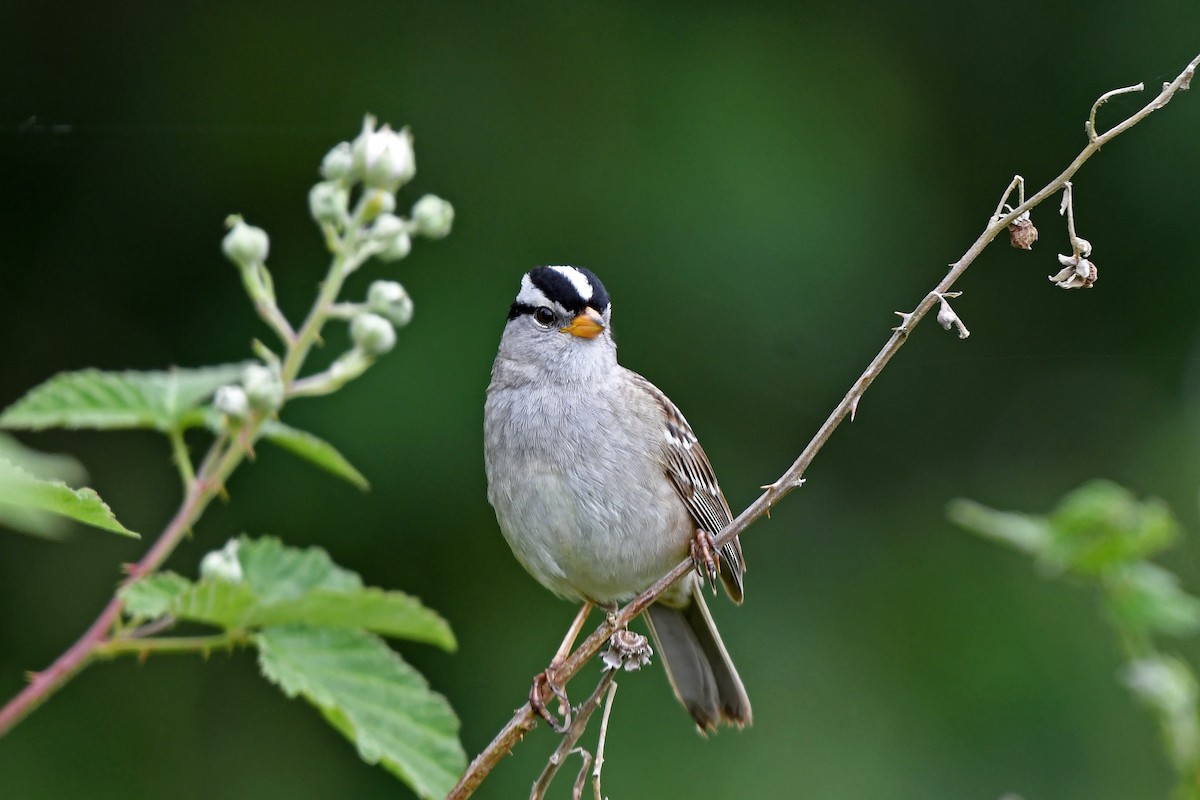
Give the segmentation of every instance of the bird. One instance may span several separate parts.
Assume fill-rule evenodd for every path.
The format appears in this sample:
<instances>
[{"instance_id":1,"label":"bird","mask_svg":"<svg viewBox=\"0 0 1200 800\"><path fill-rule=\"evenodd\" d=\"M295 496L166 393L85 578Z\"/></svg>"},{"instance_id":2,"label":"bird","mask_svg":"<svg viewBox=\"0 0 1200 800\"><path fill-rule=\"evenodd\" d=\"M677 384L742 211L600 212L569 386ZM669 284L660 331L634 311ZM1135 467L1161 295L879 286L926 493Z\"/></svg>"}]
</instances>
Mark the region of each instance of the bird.
<instances>
[{"instance_id":1,"label":"bird","mask_svg":"<svg viewBox=\"0 0 1200 800\"><path fill-rule=\"evenodd\" d=\"M733 519L707 455L678 407L648 379L618 364L610 295L598 277L583 266L539 266L524 274L505 323L485 399L484 450L488 495L501 531L518 561L540 584L562 598L583 603L576 625L542 677L563 698L553 676L594 604L610 610L644 590L690 554L698 569L688 572L648 607L644 614L673 691L703 734L726 722L740 727L752 723L750 699L705 604L704 588L718 577L734 603L742 603L745 563L737 537L714 550L714 537ZM541 692L537 679L530 697L535 709L554 724L540 704Z\"/></svg>"}]
</instances>

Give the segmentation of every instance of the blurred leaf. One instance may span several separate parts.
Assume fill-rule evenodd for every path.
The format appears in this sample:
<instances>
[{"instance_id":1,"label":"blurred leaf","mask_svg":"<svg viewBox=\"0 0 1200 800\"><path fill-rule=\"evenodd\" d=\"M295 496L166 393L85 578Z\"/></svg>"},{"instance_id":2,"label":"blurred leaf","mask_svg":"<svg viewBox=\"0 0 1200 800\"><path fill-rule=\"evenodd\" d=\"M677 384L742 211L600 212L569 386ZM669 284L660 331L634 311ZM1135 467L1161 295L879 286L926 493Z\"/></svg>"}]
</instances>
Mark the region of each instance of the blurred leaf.
<instances>
[{"instance_id":1,"label":"blurred leaf","mask_svg":"<svg viewBox=\"0 0 1200 800\"><path fill-rule=\"evenodd\" d=\"M1167 748L1176 769L1182 772L1194 768L1200 757L1200 730L1197 713L1197 681L1187 663L1169 656L1156 654L1130 663L1123 674L1125 682L1138 698L1156 712Z\"/></svg>"},{"instance_id":2,"label":"blurred leaf","mask_svg":"<svg viewBox=\"0 0 1200 800\"><path fill-rule=\"evenodd\" d=\"M77 459L70 455L44 453L27 447L13 437L0 432L0 459L6 459L35 477L48 480L58 480L71 485L80 485L87 481L87 471Z\"/></svg>"},{"instance_id":3,"label":"blurred leaf","mask_svg":"<svg viewBox=\"0 0 1200 800\"><path fill-rule=\"evenodd\" d=\"M0 520L29 533L52 536L56 534L52 515L57 515L105 530L136 538L141 537L123 526L94 490L87 488L73 490L62 482L43 480L35 477L8 460L0 458Z\"/></svg>"},{"instance_id":4,"label":"blurred leaf","mask_svg":"<svg viewBox=\"0 0 1200 800\"><path fill-rule=\"evenodd\" d=\"M1169 546L1179 536L1179 527L1164 503L1156 499L1139 502L1130 492L1111 482L1093 481L1068 494L1048 518L994 510L970 500L957 499L948 506L948 516L952 521L981 535L1000 541L1032 555L1045 566L1058 570L1069 570L1083 575L1096 576L1145 558Z\"/></svg>"},{"instance_id":5,"label":"blurred leaf","mask_svg":"<svg viewBox=\"0 0 1200 800\"><path fill-rule=\"evenodd\" d=\"M1066 567L1085 574L1097 574L1150 556L1168 547L1179 536L1180 528L1163 502L1154 498L1141 502L1126 489L1108 481L1093 481L1069 493L1049 517L1054 539L1053 556Z\"/></svg>"},{"instance_id":6,"label":"blurred leaf","mask_svg":"<svg viewBox=\"0 0 1200 800\"><path fill-rule=\"evenodd\" d=\"M261 671L290 697L302 696L319 709L330 723L356 744L360 756L369 763L380 763L410 786L421 798L443 798L466 766L466 756L457 737L459 722L445 699L429 689L425 679L376 636L362 631L292 625L265 629L256 637Z\"/></svg>"},{"instance_id":7,"label":"blurred leaf","mask_svg":"<svg viewBox=\"0 0 1200 800\"><path fill-rule=\"evenodd\" d=\"M1191 635L1200 630L1200 599L1188 594L1180 588L1177 576L1162 567L1146 562L1141 562L1119 571L1107 584L1110 608L1115 620L1120 626L1179 636Z\"/></svg>"},{"instance_id":8,"label":"blurred leaf","mask_svg":"<svg viewBox=\"0 0 1200 800\"><path fill-rule=\"evenodd\" d=\"M152 574L122 588L119 593L124 603L126 613L131 616L151 619L163 616L168 613L172 599L193 585L185 578L172 572L161 572Z\"/></svg>"},{"instance_id":9,"label":"blurred leaf","mask_svg":"<svg viewBox=\"0 0 1200 800\"><path fill-rule=\"evenodd\" d=\"M369 482L334 446L312 434L272 420L263 425L262 434L264 438L282 448L347 481L361 490L369 490Z\"/></svg>"},{"instance_id":10,"label":"blurred leaf","mask_svg":"<svg viewBox=\"0 0 1200 800\"><path fill-rule=\"evenodd\" d=\"M1051 545L1051 530L1045 519L1018 513L997 511L974 501L960 498L950 502L947 511L949 519L959 525L987 538L993 539L1040 558L1044 557Z\"/></svg>"},{"instance_id":11,"label":"blurred leaf","mask_svg":"<svg viewBox=\"0 0 1200 800\"><path fill-rule=\"evenodd\" d=\"M220 386L236 381L241 375L244 364L228 364L204 368L141 372L133 371L107 372L91 369L59 374L31 390L0 415L0 428L37 430L54 427L107 429L138 428L170 429L179 425L184 416L207 398Z\"/></svg>"}]
</instances>

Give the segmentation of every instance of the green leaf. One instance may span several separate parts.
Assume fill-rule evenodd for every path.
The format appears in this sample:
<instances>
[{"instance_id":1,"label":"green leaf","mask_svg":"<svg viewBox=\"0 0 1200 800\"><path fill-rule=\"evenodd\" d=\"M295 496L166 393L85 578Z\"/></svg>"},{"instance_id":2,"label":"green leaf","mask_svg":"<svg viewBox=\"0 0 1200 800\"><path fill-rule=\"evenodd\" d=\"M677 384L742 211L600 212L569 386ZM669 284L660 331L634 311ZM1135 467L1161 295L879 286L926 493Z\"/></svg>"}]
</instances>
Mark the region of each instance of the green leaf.
<instances>
[{"instance_id":1,"label":"green leaf","mask_svg":"<svg viewBox=\"0 0 1200 800\"><path fill-rule=\"evenodd\" d=\"M1044 519L1018 513L998 511L968 499L955 499L948 505L947 514L951 521L977 534L1003 543L1023 552L1042 557L1048 553L1051 543L1051 531Z\"/></svg>"},{"instance_id":2,"label":"green leaf","mask_svg":"<svg viewBox=\"0 0 1200 800\"><path fill-rule=\"evenodd\" d=\"M1126 684L1139 699L1156 712L1167 749L1177 770L1182 772L1192 769L1200 757L1200 726L1197 713L1198 688L1196 678L1189 666L1183 660L1155 653L1147 657L1130 662L1123 675Z\"/></svg>"},{"instance_id":3,"label":"green leaf","mask_svg":"<svg viewBox=\"0 0 1200 800\"><path fill-rule=\"evenodd\" d=\"M1180 589L1178 577L1166 569L1148 562L1140 562L1117 572L1107 584L1110 610L1118 624L1124 627L1131 626L1138 630L1157 632L1178 636L1190 635L1200 631L1200 600Z\"/></svg>"},{"instance_id":4,"label":"green leaf","mask_svg":"<svg viewBox=\"0 0 1200 800\"><path fill-rule=\"evenodd\" d=\"M323 549L313 547L305 550L286 547L275 536L256 539L240 537L237 556L243 570L244 579L254 590L260 600L266 603L296 598L314 589L327 589L337 591L352 591L362 588L362 580L356 573L337 566Z\"/></svg>"},{"instance_id":5,"label":"green leaf","mask_svg":"<svg viewBox=\"0 0 1200 800\"><path fill-rule=\"evenodd\" d=\"M204 579L187 588L171 599L168 612L180 619L200 622L231 630L236 630L249 627L248 614L259 603L253 589L244 583L236 583L221 579Z\"/></svg>"},{"instance_id":6,"label":"green leaf","mask_svg":"<svg viewBox=\"0 0 1200 800\"><path fill-rule=\"evenodd\" d=\"M1127 490L1107 481L1093 481L1068 494L1050 516L1044 517L997 511L968 500L955 500L947 510L951 520L977 533L1003 542L1035 556L1042 565L1057 571L1068 570L1084 576L1096 577L1136 562L1169 546L1179 536L1180 528L1164 503L1154 498L1140 502Z\"/></svg>"},{"instance_id":7,"label":"green leaf","mask_svg":"<svg viewBox=\"0 0 1200 800\"><path fill-rule=\"evenodd\" d=\"M173 599L192 585L189 580L172 572L162 572L152 574L122 588L119 593L127 613L131 616L149 619L158 618L168 613Z\"/></svg>"},{"instance_id":8,"label":"green leaf","mask_svg":"<svg viewBox=\"0 0 1200 800\"><path fill-rule=\"evenodd\" d=\"M294 625L266 628L255 637L262 673L291 697L300 696L318 708L334 727L355 743L361 757L369 763L379 763L407 783L420 797L432 800L445 796L466 766L466 756L457 737L459 722L443 697L431 691L425 679L376 636L362 631Z\"/></svg>"},{"instance_id":9,"label":"green leaf","mask_svg":"<svg viewBox=\"0 0 1200 800\"><path fill-rule=\"evenodd\" d=\"M91 369L59 374L29 392L0 415L0 428L37 430L54 427L107 429L150 428L166 431L179 426L187 414L205 400L220 386L234 382L240 377L245 364L228 364L212 367L144 372L107 372Z\"/></svg>"},{"instance_id":10,"label":"green leaf","mask_svg":"<svg viewBox=\"0 0 1200 800\"><path fill-rule=\"evenodd\" d=\"M9 512L2 521L22 524L23 530L54 536L53 523L47 524L46 514L57 515L105 530L136 538L141 537L123 526L95 491L89 488L74 490L63 483L36 478L7 459L0 459L0 513Z\"/></svg>"},{"instance_id":11,"label":"green leaf","mask_svg":"<svg viewBox=\"0 0 1200 800\"><path fill-rule=\"evenodd\" d=\"M294 599L259 605L249 611L245 618L247 624L262 627L292 623L306 623L310 625L343 628L360 628L384 635L432 644L447 650L455 650L456 642L448 624L436 613L426 608L415 598L404 593L373 588L364 588L350 592L316 589Z\"/></svg>"},{"instance_id":12,"label":"green leaf","mask_svg":"<svg viewBox=\"0 0 1200 800\"><path fill-rule=\"evenodd\" d=\"M448 624L441 616L423 606L418 599L401 592L363 587L360 576L333 563L326 552L318 548L303 550L286 547L276 538L251 539L241 536L232 550L241 568L241 579L233 581L219 577L206 577L194 583L171 573L155 574L122 589L128 614L151 618L167 615L228 629L252 629L295 623L329 627L364 629L379 634L432 644L447 650L456 649L456 641Z\"/></svg>"},{"instance_id":13,"label":"green leaf","mask_svg":"<svg viewBox=\"0 0 1200 800\"><path fill-rule=\"evenodd\" d=\"M265 439L365 491L369 488L369 482L339 451L326 441L312 434L273 420L265 423L262 428L262 434Z\"/></svg>"},{"instance_id":14,"label":"green leaf","mask_svg":"<svg viewBox=\"0 0 1200 800\"><path fill-rule=\"evenodd\" d=\"M1053 531L1055 558L1067 567L1083 574L1094 575L1143 559L1166 548L1178 538L1180 529L1165 504L1157 498L1139 502L1133 494L1119 485L1106 481L1093 481L1069 493L1048 518Z\"/></svg>"},{"instance_id":15,"label":"green leaf","mask_svg":"<svg viewBox=\"0 0 1200 800\"><path fill-rule=\"evenodd\" d=\"M44 453L27 447L13 437L0 432L0 459L6 459L37 478L62 481L70 485L78 485L87 482L87 471L79 461L70 455Z\"/></svg>"}]
</instances>

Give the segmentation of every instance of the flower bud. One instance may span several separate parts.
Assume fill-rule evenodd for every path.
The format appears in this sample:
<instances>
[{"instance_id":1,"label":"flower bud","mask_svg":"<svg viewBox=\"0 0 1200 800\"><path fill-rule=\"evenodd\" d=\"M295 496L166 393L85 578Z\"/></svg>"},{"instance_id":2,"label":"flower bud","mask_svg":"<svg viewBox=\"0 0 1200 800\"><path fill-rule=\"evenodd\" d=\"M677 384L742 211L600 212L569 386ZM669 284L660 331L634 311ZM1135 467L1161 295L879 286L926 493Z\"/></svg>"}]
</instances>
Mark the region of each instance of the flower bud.
<instances>
[{"instance_id":1,"label":"flower bud","mask_svg":"<svg viewBox=\"0 0 1200 800\"><path fill-rule=\"evenodd\" d=\"M448 201L431 194L427 194L419 199L412 208L412 220L415 226L414 233L435 239L440 239L450 233L454 217L454 209Z\"/></svg>"},{"instance_id":2,"label":"flower bud","mask_svg":"<svg viewBox=\"0 0 1200 800\"><path fill-rule=\"evenodd\" d=\"M413 302L402 285L393 281L374 281L369 288L367 298L367 306L370 311L383 317L398 327L404 327L411 321L413 314Z\"/></svg>"},{"instance_id":3,"label":"flower bud","mask_svg":"<svg viewBox=\"0 0 1200 800\"><path fill-rule=\"evenodd\" d=\"M314 220L320 223L338 224L346 221L349 196L348 190L337 181L331 180L315 184L310 191L309 196L310 213Z\"/></svg>"},{"instance_id":4,"label":"flower bud","mask_svg":"<svg viewBox=\"0 0 1200 800\"><path fill-rule=\"evenodd\" d=\"M385 354L394 347L396 338L395 330L389 321L374 313L363 313L358 315L351 321L350 328L351 337L356 346L369 356L379 356Z\"/></svg>"},{"instance_id":5,"label":"flower bud","mask_svg":"<svg viewBox=\"0 0 1200 800\"><path fill-rule=\"evenodd\" d=\"M221 550L211 551L203 557L199 568L199 572L202 579L214 579L234 583L242 582L243 576L242 567L237 555L239 545L239 541L231 538Z\"/></svg>"},{"instance_id":6,"label":"flower bud","mask_svg":"<svg viewBox=\"0 0 1200 800\"><path fill-rule=\"evenodd\" d=\"M408 232L408 226L404 221L392 214L386 213L379 216L371 227L370 234L371 238L380 244L381 248L377 255L381 260L389 262L402 259L407 256L411 249L411 242Z\"/></svg>"},{"instance_id":7,"label":"flower bud","mask_svg":"<svg viewBox=\"0 0 1200 800\"><path fill-rule=\"evenodd\" d=\"M338 180L349 177L353 170L354 163L352 147L348 142L340 142L325 155L320 168L321 175L328 180Z\"/></svg>"},{"instance_id":8,"label":"flower bud","mask_svg":"<svg viewBox=\"0 0 1200 800\"><path fill-rule=\"evenodd\" d=\"M249 415L250 405L249 400L245 390L241 386L233 385L226 385L216 389L213 400L215 408L223 414L231 418L239 420L245 419Z\"/></svg>"},{"instance_id":9,"label":"flower bud","mask_svg":"<svg viewBox=\"0 0 1200 800\"><path fill-rule=\"evenodd\" d=\"M352 147L354 168L360 172L364 183L370 187L394 191L413 177L416 170L411 135L408 130L394 131L387 124L378 130L373 130L375 120L368 116L364 121L364 128Z\"/></svg>"},{"instance_id":10,"label":"flower bud","mask_svg":"<svg viewBox=\"0 0 1200 800\"><path fill-rule=\"evenodd\" d=\"M380 189L375 189L366 191L362 200L362 217L364 222L369 222L382 214L390 214L395 210L396 204L395 196L390 192Z\"/></svg>"},{"instance_id":11,"label":"flower bud","mask_svg":"<svg viewBox=\"0 0 1200 800\"><path fill-rule=\"evenodd\" d=\"M275 370L260 364L248 364L242 372L242 384L247 399L251 407L263 411L275 411L282 407L284 395L283 385L279 375Z\"/></svg>"},{"instance_id":12,"label":"flower bud","mask_svg":"<svg viewBox=\"0 0 1200 800\"><path fill-rule=\"evenodd\" d=\"M260 228L248 225L237 215L233 215L226 219L226 224L230 229L222 243L223 252L234 264L244 269L265 262L269 249L269 238L265 231Z\"/></svg>"}]
</instances>

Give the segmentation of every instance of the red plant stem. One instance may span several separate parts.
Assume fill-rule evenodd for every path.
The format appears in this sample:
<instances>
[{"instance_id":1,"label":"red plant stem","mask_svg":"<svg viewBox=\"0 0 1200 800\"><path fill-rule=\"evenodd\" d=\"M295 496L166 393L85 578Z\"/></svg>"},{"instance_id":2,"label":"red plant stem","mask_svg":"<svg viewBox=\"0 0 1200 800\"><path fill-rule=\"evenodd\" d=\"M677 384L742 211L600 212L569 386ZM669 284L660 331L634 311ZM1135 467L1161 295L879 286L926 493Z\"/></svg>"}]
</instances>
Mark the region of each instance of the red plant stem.
<instances>
[{"instance_id":1,"label":"red plant stem","mask_svg":"<svg viewBox=\"0 0 1200 800\"><path fill-rule=\"evenodd\" d=\"M2 737L91 661L98 646L105 642L123 607L119 594L115 594L86 632L45 670L32 674L29 683L0 710L0 737ZM245 455L239 447L232 447L217 457L211 452L201 476L192 483L179 509L147 553L129 569L122 586L127 585L158 569L173 551L214 496L220 491L225 479ZM205 474L210 466L211 476Z\"/></svg>"}]
</instances>

